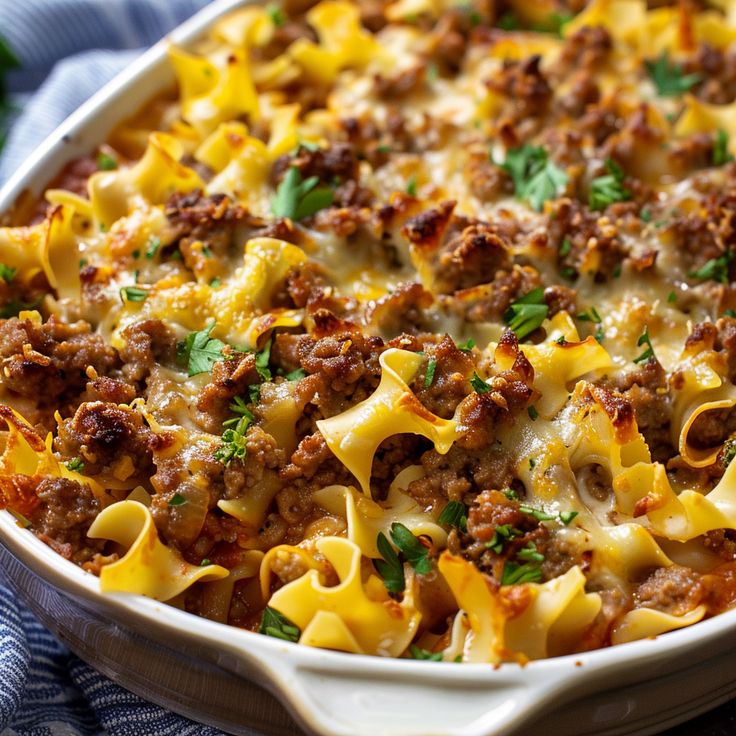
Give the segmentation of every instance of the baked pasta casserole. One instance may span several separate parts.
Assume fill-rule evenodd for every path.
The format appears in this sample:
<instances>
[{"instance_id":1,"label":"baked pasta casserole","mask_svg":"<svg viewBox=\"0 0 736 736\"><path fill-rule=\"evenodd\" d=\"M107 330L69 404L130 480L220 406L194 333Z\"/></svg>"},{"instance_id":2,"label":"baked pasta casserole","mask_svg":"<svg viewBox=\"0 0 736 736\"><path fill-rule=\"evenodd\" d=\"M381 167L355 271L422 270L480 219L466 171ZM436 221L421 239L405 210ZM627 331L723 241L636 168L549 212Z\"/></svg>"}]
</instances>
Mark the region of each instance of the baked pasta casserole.
<instances>
[{"instance_id":1,"label":"baked pasta casserole","mask_svg":"<svg viewBox=\"0 0 736 736\"><path fill-rule=\"evenodd\" d=\"M170 48L173 87L115 130L94 155L71 162L37 202L21 201L0 228L0 409L4 439L0 467L0 506L65 559L97 576L101 591L147 595L208 619L313 647L392 657L498 664L569 654L666 633L725 611L736 602L736 149L736 2L658 2L639 0L366 0L285 0L280 5L248 5L222 20L195 49Z\"/></svg>"}]
</instances>

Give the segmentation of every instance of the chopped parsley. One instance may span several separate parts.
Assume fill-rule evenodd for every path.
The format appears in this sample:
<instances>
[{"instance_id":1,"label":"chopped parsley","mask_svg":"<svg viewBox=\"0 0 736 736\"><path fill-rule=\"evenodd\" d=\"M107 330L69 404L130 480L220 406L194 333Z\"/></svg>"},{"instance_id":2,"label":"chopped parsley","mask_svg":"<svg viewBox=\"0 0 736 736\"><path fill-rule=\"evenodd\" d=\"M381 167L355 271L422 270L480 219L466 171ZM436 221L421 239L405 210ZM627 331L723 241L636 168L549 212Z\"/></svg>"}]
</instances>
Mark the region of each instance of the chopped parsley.
<instances>
[{"instance_id":1,"label":"chopped parsley","mask_svg":"<svg viewBox=\"0 0 736 736\"><path fill-rule=\"evenodd\" d=\"M145 249L145 257L150 260L154 258L161 246L161 240L156 236L151 236L147 242Z\"/></svg>"},{"instance_id":2,"label":"chopped parsley","mask_svg":"<svg viewBox=\"0 0 736 736\"><path fill-rule=\"evenodd\" d=\"M625 175L622 169L616 162L609 158L605 163L607 174L592 179L589 195L589 205L592 210L602 210L612 203L629 200L631 193L623 185Z\"/></svg>"},{"instance_id":3,"label":"chopped parsley","mask_svg":"<svg viewBox=\"0 0 736 736\"><path fill-rule=\"evenodd\" d=\"M292 642L298 642L301 634L300 629L282 614L278 611L270 607L266 607L264 611L262 621L259 629L259 633Z\"/></svg>"},{"instance_id":4,"label":"chopped parsley","mask_svg":"<svg viewBox=\"0 0 736 736\"><path fill-rule=\"evenodd\" d=\"M202 559L199 566L204 567L208 566L212 564L211 560L209 558L206 558Z\"/></svg>"},{"instance_id":5,"label":"chopped parsley","mask_svg":"<svg viewBox=\"0 0 736 736\"><path fill-rule=\"evenodd\" d=\"M120 294L122 302L143 302L148 297L148 290L135 286L125 286L120 289Z\"/></svg>"},{"instance_id":6,"label":"chopped parsley","mask_svg":"<svg viewBox=\"0 0 736 736\"><path fill-rule=\"evenodd\" d=\"M390 535L393 542L417 573L422 574L428 574L431 570L431 562L428 555L429 551L413 533L404 525L398 522L394 522L391 526Z\"/></svg>"},{"instance_id":7,"label":"chopped parsley","mask_svg":"<svg viewBox=\"0 0 736 736\"><path fill-rule=\"evenodd\" d=\"M410 651L412 658L417 660L434 661L438 662L443 660L443 656L442 652L431 652L414 644L410 644Z\"/></svg>"},{"instance_id":8,"label":"chopped parsley","mask_svg":"<svg viewBox=\"0 0 736 736\"><path fill-rule=\"evenodd\" d=\"M464 352L471 352L476 344L472 338L468 338L464 343L456 343L456 348Z\"/></svg>"},{"instance_id":9,"label":"chopped parsley","mask_svg":"<svg viewBox=\"0 0 736 736\"><path fill-rule=\"evenodd\" d=\"M733 253L727 250L723 255L709 260L699 269L688 273L688 277L704 280L714 280L724 284L729 284L729 268L730 264L733 259Z\"/></svg>"},{"instance_id":10,"label":"chopped parsley","mask_svg":"<svg viewBox=\"0 0 736 736\"><path fill-rule=\"evenodd\" d=\"M187 503L187 499L181 494L177 492L171 498L168 502L168 506L176 507L184 505Z\"/></svg>"},{"instance_id":11,"label":"chopped parsley","mask_svg":"<svg viewBox=\"0 0 736 736\"><path fill-rule=\"evenodd\" d=\"M568 238L564 238L559 247L559 255L564 257L570 253L572 249L572 243Z\"/></svg>"},{"instance_id":12,"label":"chopped parsley","mask_svg":"<svg viewBox=\"0 0 736 736\"><path fill-rule=\"evenodd\" d=\"M437 520L438 524L452 526L465 530L467 523L467 508L462 502L455 500L450 500L443 509Z\"/></svg>"},{"instance_id":13,"label":"chopped parsley","mask_svg":"<svg viewBox=\"0 0 736 736\"><path fill-rule=\"evenodd\" d=\"M651 211L647 206L641 209L639 215L640 219L644 222L648 223L652 220L652 215Z\"/></svg>"},{"instance_id":14,"label":"chopped parsley","mask_svg":"<svg viewBox=\"0 0 736 736\"><path fill-rule=\"evenodd\" d=\"M533 517L539 521L546 521L553 520L556 516L548 514L544 512L522 504L519 508L520 512Z\"/></svg>"},{"instance_id":15,"label":"chopped parsley","mask_svg":"<svg viewBox=\"0 0 736 736\"><path fill-rule=\"evenodd\" d=\"M574 16L568 13L563 13L553 12L545 18L543 22L536 24L532 27L533 31L544 33L551 33L561 38L564 26L570 22Z\"/></svg>"},{"instance_id":16,"label":"chopped parsley","mask_svg":"<svg viewBox=\"0 0 736 736\"><path fill-rule=\"evenodd\" d=\"M664 50L655 61L645 61L645 67L657 90L660 97L674 97L685 93L702 79L701 75L696 73L690 74L683 74L681 65L669 60L669 50Z\"/></svg>"},{"instance_id":17,"label":"chopped parsley","mask_svg":"<svg viewBox=\"0 0 736 736\"><path fill-rule=\"evenodd\" d=\"M417 179L414 173L409 179L406 186L406 193L415 198L417 194Z\"/></svg>"},{"instance_id":18,"label":"chopped parsley","mask_svg":"<svg viewBox=\"0 0 736 736\"><path fill-rule=\"evenodd\" d=\"M298 368L294 370L286 373L284 377L289 381L296 381L301 379L307 376L306 371L302 368Z\"/></svg>"},{"instance_id":19,"label":"chopped parsley","mask_svg":"<svg viewBox=\"0 0 736 736\"><path fill-rule=\"evenodd\" d=\"M259 402L260 396L261 384L252 384L247 387L250 402L254 404Z\"/></svg>"},{"instance_id":20,"label":"chopped parsley","mask_svg":"<svg viewBox=\"0 0 736 736\"><path fill-rule=\"evenodd\" d=\"M723 312L723 316L732 318L736 318L736 310L731 309L727 309Z\"/></svg>"},{"instance_id":21,"label":"chopped parsley","mask_svg":"<svg viewBox=\"0 0 736 736\"><path fill-rule=\"evenodd\" d=\"M377 548L383 559L374 561L375 566L384 581L384 584L387 590L392 593L400 593L405 590L406 584L403 565L399 559L397 554L391 545L383 532L379 532L377 539Z\"/></svg>"},{"instance_id":22,"label":"chopped parsley","mask_svg":"<svg viewBox=\"0 0 736 736\"><path fill-rule=\"evenodd\" d=\"M423 384L425 388L429 388L432 384L434 380L435 372L436 374L437 363L436 359L432 358L428 361L427 369L424 380Z\"/></svg>"},{"instance_id":23,"label":"chopped parsley","mask_svg":"<svg viewBox=\"0 0 736 736\"><path fill-rule=\"evenodd\" d=\"M514 332L519 340L523 340L541 326L548 314L548 307L544 300L544 291L543 287L538 287L519 299L510 306L503 316L506 323Z\"/></svg>"},{"instance_id":24,"label":"chopped parsley","mask_svg":"<svg viewBox=\"0 0 736 736\"><path fill-rule=\"evenodd\" d=\"M334 196L333 191L326 187L318 187L319 177L313 176L303 181L299 169L291 165L279 186L271 203L272 212L277 217L284 217L294 220L300 220L310 216L332 204Z\"/></svg>"},{"instance_id":25,"label":"chopped parsley","mask_svg":"<svg viewBox=\"0 0 736 736\"><path fill-rule=\"evenodd\" d=\"M667 298L667 302L670 303L675 303L677 300L677 295L675 291L671 291L668 295Z\"/></svg>"},{"instance_id":26,"label":"chopped parsley","mask_svg":"<svg viewBox=\"0 0 736 736\"><path fill-rule=\"evenodd\" d=\"M491 388L488 383L484 380L475 372L474 373L470 380L470 383L474 390L479 394L483 394L489 392Z\"/></svg>"},{"instance_id":27,"label":"chopped parsley","mask_svg":"<svg viewBox=\"0 0 736 736\"><path fill-rule=\"evenodd\" d=\"M3 263L0 263L0 276L6 283L10 283L14 278L17 272L17 268L11 267Z\"/></svg>"},{"instance_id":28,"label":"chopped parsley","mask_svg":"<svg viewBox=\"0 0 736 736\"><path fill-rule=\"evenodd\" d=\"M596 308L593 305L583 312L577 315L577 320L591 322L597 324L601 323L602 319Z\"/></svg>"},{"instance_id":29,"label":"chopped parsley","mask_svg":"<svg viewBox=\"0 0 736 736\"><path fill-rule=\"evenodd\" d=\"M219 277L215 277L210 280L209 285L210 287L214 289L218 289L222 284L221 280Z\"/></svg>"},{"instance_id":30,"label":"chopped parsley","mask_svg":"<svg viewBox=\"0 0 736 736\"><path fill-rule=\"evenodd\" d=\"M283 12L276 3L270 3L264 7L271 21L275 27L281 27L286 23L287 19Z\"/></svg>"},{"instance_id":31,"label":"chopped parsley","mask_svg":"<svg viewBox=\"0 0 736 736\"><path fill-rule=\"evenodd\" d=\"M502 585L511 585L540 582L542 579L542 575L540 563L536 561L532 561L521 564L511 561L507 561L504 565L501 582Z\"/></svg>"},{"instance_id":32,"label":"chopped parsley","mask_svg":"<svg viewBox=\"0 0 736 736\"><path fill-rule=\"evenodd\" d=\"M505 543L514 538L521 536L523 532L509 524L502 525L496 526L493 537L489 541L485 543L486 548L490 549L497 554L501 554Z\"/></svg>"},{"instance_id":33,"label":"chopped parsley","mask_svg":"<svg viewBox=\"0 0 736 736\"><path fill-rule=\"evenodd\" d=\"M85 465L84 461L80 457L76 457L64 463L69 471L81 473L84 469Z\"/></svg>"},{"instance_id":34,"label":"chopped parsley","mask_svg":"<svg viewBox=\"0 0 736 736\"><path fill-rule=\"evenodd\" d=\"M533 541L529 541L526 546L517 552L517 556L518 558L528 562L542 563L544 560L544 555L538 551L536 544Z\"/></svg>"},{"instance_id":35,"label":"chopped parsley","mask_svg":"<svg viewBox=\"0 0 736 736\"><path fill-rule=\"evenodd\" d=\"M520 26L519 20L513 13L507 12L499 17L496 24L498 28L507 31L519 30Z\"/></svg>"},{"instance_id":36,"label":"chopped parsley","mask_svg":"<svg viewBox=\"0 0 736 736\"><path fill-rule=\"evenodd\" d=\"M544 202L558 196L564 189L568 181L568 175L549 160L547 151L543 147L526 144L521 147L507 150L506 159L500 166L508 172L511 177L517 198L526 200L534 210L541 211Z\"/></svg>"},{"instance_id":37,"label":"chopped parsley","mask_svg":"<svg viewBox=\"0 0 736 736\"><path fill-rule=\"evenodd\" d=\"M579 511L570 510L572 511L566 511L560 512L559 516L560 520L564 525L568 525L579 515Z\"/></svg>"},{"instance_id":38,"label":"chopped parsley","mask_svg":"<svg viewBox=\"0 0 736 736\"><path fill-rule=\"evenodd\" d=\"M269 367L270 354L272 343L272 338L271 336L262 349L257 352L255 358L255 364L256 370L262 381L272 381L272 373Z\"/></svg>"},{"instance_id":39,"label":"chopped parsley","mask_svg":"<svg viewBox=\"0 0 736 736\"><path fill-rule=\"evenodd\" d=\"M99 169L103 171L107 171L116 170L118 167L118 163L116 159L111 155L104 152L98 153L97 161L97 165Z\"/></svg>"},{"instance_id":40,"label":"chopped parsley","mask_svg":"<svg viewBox=\"0 0 736 736\"><path fill-rule=\"evenodd\" d=\"M656 358L653 348L648 331L648 326L646 326L643 332L639 337L637 341L637 346L641 346L645 345L648 347L637 357L632 361L636 364L645 362L652 358Z\"/></svg>"},{"instance_id":41,"label":"chopped parsley","mask_svg":"<svg viewBox=\"0 0 736 736\"><path fill-rule=\"evenodd\" d=\"M722 454L722 461L724 468L728 467L733 460L736 455L736 439L731 438L725 442L723 447Z\"/></svg>"},{"instance_id":42,"label":"chopped parsley","mask_svg":"<svg viewBox=\"0 0 736 736\"><path fill-rule=\"evenodd\" d=\"M246 454L246 430L253 420L253 415L246 409L247 413L240 416L224 422L224 426L231 425L223 432L222 439L222 444L214 454L214 459L222 464L227 465L235 458L243 459Z\"/></svg>"},{"instance_id":43,"label":"chopped parsley","mask_svg":"<svg viewBox=\"0 0 736 736\"><path fill-rule=\"evenodd\" d=\"M532 405L527 408L527 411L528 415L532 421L536 421L536 420L539 416L537 409Z\"/></svg>"},{"instance_id":44,"label":"chopped parsley","mask_svg":"<svg viewBox=\"0 0 736 736\"><path fill-rule=\"evenodd\" d=\"M209 337L216 323L212 322L205 330L191 333L182 341L177 344L177 358L180 363L186 365L189 377L202 373L212 371L213 364L224 359L223 350L225 343L218 339Z\"/></svg>"},{"instance_id":45,"label":"chopped parsley","mask_svg":"<svg viewBox=\"0 0 736 736\"><path fill-rule=\"evenodd\" d=\"M734 160L734 156L729 151L729 135L724 129L717 129L715 136L712 157L712 164L715 166L719 166Z\"/></svg>"},{"instance_id":46,"label":"chopped parsley","mask_svg":"<svg viewBox=\"0 0 736 736\"><path fill-rule=\"evenodd\" d=\"M237 425L241 417L244 417L248 419L249 423L254 421L254 417L240 396L236 396L229 406L230 411L237 415L236 416L223 422L223 427L232 427Z\"/></svg>"}]
</instances>

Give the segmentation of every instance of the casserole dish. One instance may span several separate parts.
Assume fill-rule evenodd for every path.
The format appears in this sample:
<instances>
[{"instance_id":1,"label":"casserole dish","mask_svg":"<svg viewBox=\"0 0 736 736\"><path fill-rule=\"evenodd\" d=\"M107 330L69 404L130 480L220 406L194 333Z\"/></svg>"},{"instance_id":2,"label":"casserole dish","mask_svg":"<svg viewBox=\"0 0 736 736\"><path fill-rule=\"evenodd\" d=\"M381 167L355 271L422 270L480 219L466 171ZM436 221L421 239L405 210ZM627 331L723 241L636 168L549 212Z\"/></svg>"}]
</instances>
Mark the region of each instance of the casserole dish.
<instances>
[{"instance_id":1,"label":"casserole dish","mask_svg":"<svg viewBox=\"0 0 736 736\"><path fill-rule=\"evenodd\" d=\"M599 693L629 686L639 695L643 682L650 679L649 704L657 709L665 702L654 693L676 690L668 678L680 676L688 681L700 664L718 679L718 685L704 677L697 678L702 689L690 687L692 709L705 708L728 696L731 673L727 667L710 669L711 657L731 654L724 644L733 625L733 611L684 631L615 648L532 663L525 667L505 664L496 669L476 664L457 668L450 665L429 666L420 662L384 660L302 648L195 618L147 599L120 594L101 597L95 577L65 564L28 532L18 529L13 518L4 512L0 520L3 543L11 556L6 563L12 579L21 589L30 584L32 572L64 592L55 605L72 606L92 633L102 620L111 620L131 634L166 643L175 652L196 652L203 662L213 663L238 678L260 682L279 697L300 724L313 733L342 734L384 733L389 734L484 734L520 732L544 711L546 728L551 728L549 710ZM63 125L6 187L0 199L0 209L22 218L22 191L40 192L53 171L102 142L121 116L119 111L134 109L171 84L163 48L158 46ZM589 715L591 732L610 733L638 727L643 734L659 727L646 719L660 720L659 712L641 715L639 702L625 688L610 708L605 696ZM186 46L220 16L238 3L216 3L173 35L175 43ZM583 710L572 708L559 714L556 727L561 733L573 723L580 734ZM75 643L71 626L61 633L84 655L85 633ZM47 624L58 627L70 613L44 617ZM223 724L231 730L238 717L236 713ZM121 680L134 686L135 674ZM43 606L34 606L44 618Z\"/></svg>"}]
</instances>

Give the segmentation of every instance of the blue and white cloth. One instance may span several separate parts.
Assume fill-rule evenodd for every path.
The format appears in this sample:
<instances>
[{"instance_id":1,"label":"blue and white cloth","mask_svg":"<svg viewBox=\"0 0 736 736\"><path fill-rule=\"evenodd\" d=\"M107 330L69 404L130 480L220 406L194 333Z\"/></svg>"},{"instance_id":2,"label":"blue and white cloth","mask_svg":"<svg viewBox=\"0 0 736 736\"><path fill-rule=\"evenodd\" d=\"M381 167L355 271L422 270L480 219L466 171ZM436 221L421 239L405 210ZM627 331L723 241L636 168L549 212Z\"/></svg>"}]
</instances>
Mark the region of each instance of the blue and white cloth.
<instances>
[{"instance_id":1,"label":"blue and white cloth","mask_svg":"<svg viewBox=\"0 0 736 736\"><path fill-rule=\"evenodd\" d=\"M11 73L7 81L13 100L21 110L0 159L0 185L50 132L70 113L151 44L206 4L208 0L0 0L0 33L21 61L22 68ZM0 586L0 736L221 736L222 732L187 720L150 704L112 683L69 652L4 588Z\"/></svg>"}]
</instances>

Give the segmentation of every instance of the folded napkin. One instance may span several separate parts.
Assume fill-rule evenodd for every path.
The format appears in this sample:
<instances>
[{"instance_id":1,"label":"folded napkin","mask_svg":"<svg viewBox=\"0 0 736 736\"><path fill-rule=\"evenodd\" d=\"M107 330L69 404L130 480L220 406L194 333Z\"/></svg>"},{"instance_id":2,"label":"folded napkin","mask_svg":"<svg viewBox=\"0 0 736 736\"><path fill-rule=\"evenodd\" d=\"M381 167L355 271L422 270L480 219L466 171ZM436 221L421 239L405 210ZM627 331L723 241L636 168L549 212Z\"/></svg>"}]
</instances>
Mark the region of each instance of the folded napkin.
<instances>
[{"instance_id":1,"label":"folded napkin","mask_svg":"<svg viewBox=\"0 0 736 736\"><path fill-rule=\"evenodd\" d=\"M21 68L11 73L7 81L13 100L20 110L0 160L0 185L50 132L70 113L151 44L206 4L208 0L0 0L0 34L21 61ZM148 703L109 681L69 652L6 589L0 586L0 736L220 736L222 732L193 722Z\"/></svg>"}]
</instances>

